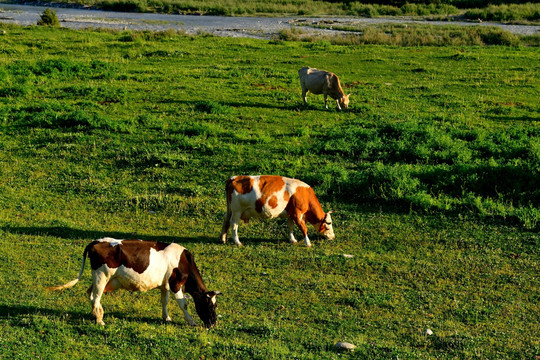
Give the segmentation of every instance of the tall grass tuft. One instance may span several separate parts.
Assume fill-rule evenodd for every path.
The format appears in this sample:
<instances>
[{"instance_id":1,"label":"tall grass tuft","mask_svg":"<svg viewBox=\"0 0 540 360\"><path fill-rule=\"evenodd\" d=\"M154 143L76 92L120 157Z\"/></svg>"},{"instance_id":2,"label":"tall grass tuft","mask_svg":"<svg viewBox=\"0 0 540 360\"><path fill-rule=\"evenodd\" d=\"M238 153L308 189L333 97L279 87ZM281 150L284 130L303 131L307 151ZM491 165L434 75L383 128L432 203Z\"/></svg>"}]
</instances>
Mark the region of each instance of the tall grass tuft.
<instances>
[{"instance_id":1,"label":"tall grass tuft","mask_svg":"<svg viewBox=\"0 0 540 360\"><path fill-rule=\"evenodd\" d=\"M540 21L540 3L527 3L525 4L512 4L490 5L484 8L467 10L464 15L469 19L480 19L490 21L510 22L519 20Z\"/></svg>"},{"instance_id":2,"label":"tall grass tuft","mask_svg":"<svg viewBox=\"0 0 540 360\"><path fill-rule=\"evenodd\" d=\"M386 24L377 26L367 26L361 25L357 27L345 26L332 26L336 30L350 31L350 34L339 34L327 35L308 33L298 29L290 29L282 30L279 34L280 40L312 42L342 45L360 45L364 44L406 46L445 46L450 45L454 46L467 45L495 45L518 46L523 42L518 36L498 27L472 26L468 27L419 25L403 24Z\"/></svg>"}]
</instances>

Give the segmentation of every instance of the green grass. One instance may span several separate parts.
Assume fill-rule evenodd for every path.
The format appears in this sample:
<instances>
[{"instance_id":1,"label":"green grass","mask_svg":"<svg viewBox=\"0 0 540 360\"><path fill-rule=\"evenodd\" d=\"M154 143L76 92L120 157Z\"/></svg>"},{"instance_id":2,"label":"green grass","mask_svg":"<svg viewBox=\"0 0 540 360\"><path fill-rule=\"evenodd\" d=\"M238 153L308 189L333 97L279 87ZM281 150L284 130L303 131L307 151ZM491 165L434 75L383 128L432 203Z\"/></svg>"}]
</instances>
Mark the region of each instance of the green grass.
<instances>
[{"instance_id":1,"label":"green grass","mask_svg":"<svg viewBox=\"0 0 540 360\"><path fill-rule=\"evenodd\" d=\"M470 19L480 19L490 21L509 22L513 22L521 20L527 20L533 22L538 22L540 19L540 3L527 3L525 4L512 4L490 5L484 8L478 9L473 9L466 11L465 16Z\"/></svg>"},{"instance_id":2,"label":"green grass","mask_svg":"<svg viewBox=\"0 0 540 360\"><path fill-rule=\"evenodd\" d=\"M538 48L497 46L400 47L392 46L337 46L325 41L312 43L188 36L173 33L89 31L0 25L6 30L0 50L0 303L0 357L8 359L104 359L173 358L334 359L343 358L406 359L533 358L539 354L539 175L540 169ZM208 287L225 293L218 301L219 324L211 331L188 327L175 303L169 305L174 324L161 323L159 292L107 294L103 301L106 327L95 326L85 294L91 277L88 264L81 284L61 293L45 292L44 287L69 281L77 275L84 245L102 236L131 237L181 243L192 251ZM224 181L233 174L280 174L304 179L314 187L325 210L334 210L336 241L325 241L311 230L313 249L286 242L286 221L255 221L239 226L243 248L218 243L225 208ZM337 72L346 91L352 93L350 112L325 111L321 96L308 95L309 106L302 107L297 70L304 64ZM340 340L358 345L354 353L338 353L333 346Z\"/></svg>"},{"instance_id":3,"label":"green grass","mask_svg":"<svg viewBox=\"0 0 540 360\"><path fill-rule=\"evenodd\" d=\"M392 24L370 25L361 24L343 25L338 23L323 24L308 25L307 26L348 32L344 33L317 34L312 31L305 31L301 28L284 29L279 34L280 39L292 41L317 42L328 42L335 45L365 45L369 44L376 45L412 46L466 46L479 45L537 46L540 37L536 35L526 36L519 36L497 27L488 26L470 26L411 24Z\"/></svg>"}]
</instances>

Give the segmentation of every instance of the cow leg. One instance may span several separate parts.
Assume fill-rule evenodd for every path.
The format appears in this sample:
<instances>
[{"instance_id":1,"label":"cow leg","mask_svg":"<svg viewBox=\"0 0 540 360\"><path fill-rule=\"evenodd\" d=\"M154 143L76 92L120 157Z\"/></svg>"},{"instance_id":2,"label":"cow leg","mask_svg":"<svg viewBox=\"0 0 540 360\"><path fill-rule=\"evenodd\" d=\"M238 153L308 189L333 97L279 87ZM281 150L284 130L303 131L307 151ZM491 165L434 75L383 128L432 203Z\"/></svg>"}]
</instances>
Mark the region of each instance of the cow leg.
<instances>
[{"instance_id":1,"label":"cow leg","mask_svg":"<svg viewBox=\"0 0 540 360\"><path fill-rule=\"evenodd\" d=\"M289 237L289 241L292 243L296 243L297 241L294 236L293 231L294 231L295 223L292 219L288 218L288 223Z\"/></svg>"},{"instance_id":2,"label":"cow leg","mask_svg":"<svg viewBox=\"0 0 540 360\"><path fill-rule=\"evenodd\" d=\"M96 319L96 323L100 325L105 325L103 321L103 316L104 312L102 307L100 303L101 298L109 279L104 273L97 272L93 272L93 283L91 287L90 298L92 306L92 312Z\"/></svg>"},{"instance_id":3,"label":"cow leg","mask_svg":"<svg viewBox=\"0 0 540 360\"><path fill-rule=\"evenodd\" d=\"M232 233L233 241L234 241L236 245L242 246L238 236L238 229L240 221L240 215L234 215L231 217L232 223Z\"/></svg>"},{"instance_id":4,"label":"cow leg","mask_svg":"<svg viewBox=\"0 0 540 360\"><path fill-rule=\"evenodd\" d=\"M162 286L161 291L161 295L162 313L162 317L164 321L170 322L171 320L167 310L167 305L169 301L169 290Z\"/></svg>"},{"instance_id":5,"label":"cow leg","mask_svg":"<svg viewBox=\"0 0 540 360\"><path fill-rule=\"evenodd\" d=\"M227 234L229 230L230 226L231 219L231 215L228 211L224 217L224 220L221 233L221 239L224 244L227 242Z\"/></svg>"},{"instance_id":6,"label":"cow leg","mask_svg":"<svg viewBox=\"0 0 540 360\"><path fill-rule=\"evenodd\" d=\"M308 92L306 88L303 85L302 87L302 97L304 105L307 105L307 92Z\"/></svg>"},{"instance_id":7,"label":"cow leg","mask_svg":"<svg viewBox=\"0 0 540 360\"><path fill-rule=\"evenodd\" d=\"M188 313L187 308L186 300L183 293L182 289L181 289L177 292L172 294L178 303L184 314L184 317L188 323L192 326L195 326L196 324Z\"/></svg>"},{"instance_id":8,"label":"cow leg","mask_svg":"<svg viewBox=\"0 0 540 360\"><path fill-rule=\"evenodd\" d=\"M293 215L293 220L299 228L304 236L304 240L305 244L308 248L312 246L307 234L308 233L307 228L307 227L304 220L303 219L303 214L297 213Z\"/></svg>"},{"instance_id":9,"label":"cow leg","mask_svg":"<svg viewBox=\"0 0 540 360\"><path fill-rule=\"evenodd\" d=\"M324 100L325 108L328 109L327 100L327 93L324 93Z\"/></svg>"}]
</instances>

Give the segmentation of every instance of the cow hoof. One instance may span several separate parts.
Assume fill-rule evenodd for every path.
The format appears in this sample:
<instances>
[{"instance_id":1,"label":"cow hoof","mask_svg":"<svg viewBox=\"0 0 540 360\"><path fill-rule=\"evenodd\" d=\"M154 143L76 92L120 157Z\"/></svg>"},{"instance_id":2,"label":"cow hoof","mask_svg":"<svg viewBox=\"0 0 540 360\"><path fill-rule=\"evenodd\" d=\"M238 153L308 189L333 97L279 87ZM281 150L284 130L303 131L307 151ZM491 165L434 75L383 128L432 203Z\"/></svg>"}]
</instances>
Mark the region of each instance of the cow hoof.
<instances>
[{"instance_id":1,"label":"cow hoof","mask_svg":"<svg viewBox=\"0 0 540 360\"><path fill-rule=\"evenodd\" d=\"M172 321L171 317L166 317L168 318L164 318L163 321L168 322L172 322Z\"/></svg>"},{"instance_id":2,"label":"cow hoof","mask_svg":"<svg viewBox=\"0 0 540 360\"><path fill-rule=\"evenodd\" d=\"M98 320L97 325L104 326L105 326L105 323L103 321L99 321Z\"/></svg>"}]
</instances>

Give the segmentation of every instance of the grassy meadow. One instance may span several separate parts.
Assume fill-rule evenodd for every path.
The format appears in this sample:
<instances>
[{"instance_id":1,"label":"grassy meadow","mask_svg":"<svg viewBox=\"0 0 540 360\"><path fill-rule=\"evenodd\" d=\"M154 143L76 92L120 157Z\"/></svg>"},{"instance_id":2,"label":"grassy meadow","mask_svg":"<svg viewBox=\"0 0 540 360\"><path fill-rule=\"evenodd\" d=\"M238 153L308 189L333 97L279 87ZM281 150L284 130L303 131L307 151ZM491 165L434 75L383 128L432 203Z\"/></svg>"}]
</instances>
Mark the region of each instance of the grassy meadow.
<instances>
[{"instance_id":1,"label":"grassy meadow","mask_svg":"<svg viewBox=\"0 0 540 360\"><path fill-rule=\"evenodd\" d=\"M188 36L172 32L71 31L63 28L0 26L0 124L0 359L533 359L540 355L540 250L540 176L539 48L508 46L446 46L334 45L327 41L304 42ZM176 303L169 304L173 325L161 322L159 291L141 293L117 292L103 297L105 327L95 325L85 291L91 281L88 263L80 285L62 292L46 292L43 287L68 282L78 274L84 245L101 236L176 241L191 250L209 290L221 290L216 328L188 327ZM239 232L244 248L218 242L225 209L224 182L230 175L266 173L300 178L313 186L325 210L333 210L335 241L323 240L310 228L313 248L288 244L285 220L242 223ZM325 110L321 96L308 95L309 106L302 106L297 71L304 64L337 72L346 92L352 93L350 111ZM340 352L333 347L338 340L356 344L355 352ZM200 322L189 299L188 310Z\"/></svg>"}]
</instances>

